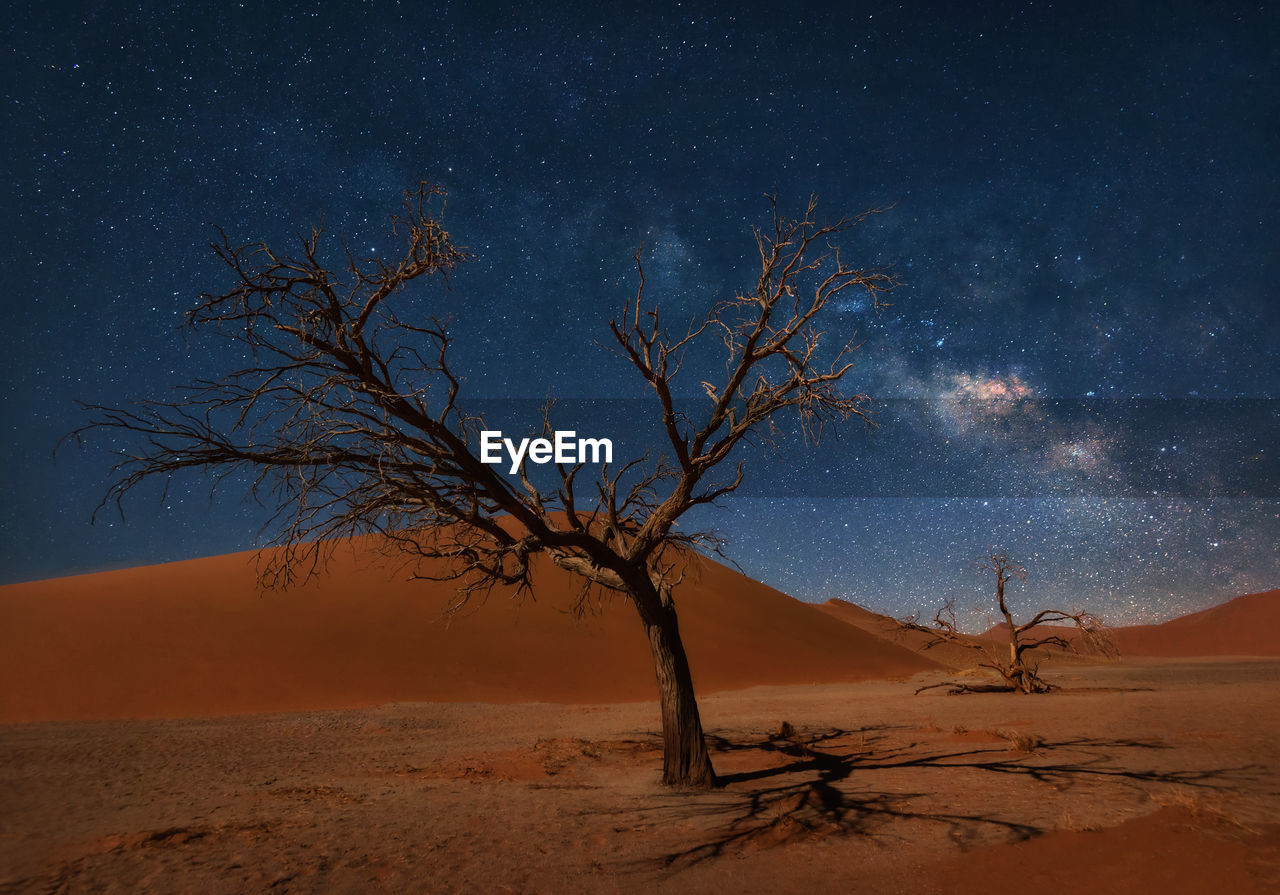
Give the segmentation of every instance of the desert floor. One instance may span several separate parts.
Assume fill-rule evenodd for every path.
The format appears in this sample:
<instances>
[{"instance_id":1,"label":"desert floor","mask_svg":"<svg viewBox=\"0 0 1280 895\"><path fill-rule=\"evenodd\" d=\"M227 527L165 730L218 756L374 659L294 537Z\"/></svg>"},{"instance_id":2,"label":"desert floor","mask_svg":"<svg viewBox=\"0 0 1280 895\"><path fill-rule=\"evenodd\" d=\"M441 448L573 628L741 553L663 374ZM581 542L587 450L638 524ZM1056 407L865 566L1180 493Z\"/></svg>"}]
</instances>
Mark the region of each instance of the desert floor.
<instances>
[{"instance_id":1,"label":"desert floor","mask_svg":"<svg viewBox=\"0 0 1280 895\"><path fill-rule=\"evenodd\" d=\"M701 704L724 788L711 792L672 791L660 786L656 705L392 704L371 709L188 720L35 723L0 725L0 892L348 892L992 892L1280 892L1280 660L1128 660L1118 665L1060 667L1049 675L1063 689L1044 696L911 694L938 674L904 682L758 688L706 696ZM791 738L778 736L783 720L795 727Z\"/></svg>"}]
</instances>

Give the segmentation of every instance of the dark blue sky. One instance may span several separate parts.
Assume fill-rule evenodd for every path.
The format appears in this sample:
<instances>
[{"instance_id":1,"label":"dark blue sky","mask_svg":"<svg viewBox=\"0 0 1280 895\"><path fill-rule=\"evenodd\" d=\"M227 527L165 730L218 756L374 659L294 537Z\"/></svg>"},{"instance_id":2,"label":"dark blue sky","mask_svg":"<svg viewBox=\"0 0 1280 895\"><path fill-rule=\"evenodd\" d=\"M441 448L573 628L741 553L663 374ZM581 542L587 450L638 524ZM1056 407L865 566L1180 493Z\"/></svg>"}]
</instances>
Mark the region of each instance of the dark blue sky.
<instances>
[{"instance_id":1,"label":"dark blue sky","mask_svg":"<svg viewBox=\"0 0 1280 895\"><path fill-rule=\"evenodd\" d=\"M450 188L447 225L477 255L438 306L454 318L459 365L475 398L638 399L644 392L631 371L594 344L634 286L631 252L645 243L651 296L678 320L751 283L751 223L764 223L766 190L797 211L811 192L832 215L894 205L849 236L846 250L866 265L891 264L906 283L881 317L852 302L833 310L831 327L866 337L850 384L888 402L874 440L853 428L819 455L785 455L759 469L753 490L704 518L730 538L729 554L749 573L806 600L842 596L897 613L953 595L965 606L983 596L966 563L989 544L1004 545L1028 563L1027 596L1093 607L1123 622L1158 618L1280 583L1280 475L1277 470L1280 243L1280 13L1259 4L839 4L831 11L739 5L733 15L696 4L622 13L608 5L372 4L191 4L151 10L50 2L15 11L6 24L2 270L8 286L0 492L0 580L21 580L251 547L262 511L195 479L129 502L128 517L87 521L107 482L110 443L50 455L57 438L85 420L75 401L121 404L235 362L226 345L183 336L178 324L198 293L227 283L206 245L218 223L235 239L280 242L317 220L372 251L390 248L384 222L400 191L428 174Z\"/></svg>"}]
</instances>

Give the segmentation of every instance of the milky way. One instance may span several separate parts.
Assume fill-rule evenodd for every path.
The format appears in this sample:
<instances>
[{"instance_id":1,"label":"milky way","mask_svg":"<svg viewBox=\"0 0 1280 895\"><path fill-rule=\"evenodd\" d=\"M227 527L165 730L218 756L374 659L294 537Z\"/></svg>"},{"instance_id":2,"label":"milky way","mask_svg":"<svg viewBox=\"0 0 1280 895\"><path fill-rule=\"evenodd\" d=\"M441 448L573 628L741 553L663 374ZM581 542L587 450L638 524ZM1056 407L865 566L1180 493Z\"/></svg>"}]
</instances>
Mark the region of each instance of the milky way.
<instances>
[{"instance_id":1,"label":"milky way","mask_svg":"<svg viewBox=\"0 0 1280 895\"><path fill-rule=\"evenodd\" d=\"M741 5L707 18L685 4L628 16L592 4L546 11L373 2L353 9L193 3L138 11L48 3L11 18L0 138L5 150L3 267L7 290L0 573L9 582L253 547L263 511L196 478L153 491L88 525L117 445L103 439L50 456L58 437L85 421L75 402L121 404L237 362L231 346L183 336L178 324L200 291L226 285L207 245L219 224L236 240L283 242L318 220L368 254L391 250L385 222L400 190L429 175L450 189L446 224L476 256L431 308L451 318L467 393L479 402L554 397L644 408L643 383L595 342L636 285L632 254L643 244L649 296L680 321L751 283L751 225L765 223L767 191L795 212L812 192L831 216L885 208L850 234L844 248L864 266L890 266L905 283L881 314L852 299L828 310L830 331L862 341L849 384L879 401L875 433L852 426L815 448L788 443L751 458L753 477L741 495L693 520L728 537L727 555L749 573L805 600L844 596L894 614L983 594L967 563L991 544L1011 550L1029 567L1025 596L1088 607L1120 621L1151 621L1280 584L1280 413L1277 181L1280 177L1280 21L1273 10L1197 3L1083 6L849 4L842 14ZM691 377L681 398L702 394Z\"/></svg>"}]
</instances>

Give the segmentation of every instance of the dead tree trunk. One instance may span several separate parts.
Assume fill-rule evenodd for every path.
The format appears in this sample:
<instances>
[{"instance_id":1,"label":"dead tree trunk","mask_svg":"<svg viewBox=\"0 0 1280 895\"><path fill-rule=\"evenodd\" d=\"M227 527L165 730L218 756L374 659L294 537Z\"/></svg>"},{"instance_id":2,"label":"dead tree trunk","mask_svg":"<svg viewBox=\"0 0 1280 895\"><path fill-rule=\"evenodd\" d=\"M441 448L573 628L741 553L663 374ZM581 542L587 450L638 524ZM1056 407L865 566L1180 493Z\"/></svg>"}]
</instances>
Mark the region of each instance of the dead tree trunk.
<instances>
[{"instance_id":1,"label":"dead tree trunk","mask_svg":"<svg viewBox=\"0 0 1280 895\"><path fill-rule=\"evenodd\" d=\"M668 593L664 594L649 581L631 591L647 633L656 674L661 708L664 749L663 784L696 788L713 788L717 782L706 744L690 668L679 630L677 613Z\"/></svg>"},{"instance_id":2,"label":"dead tree trunk","mask_svg":"<svg viewBox=\"0 0 1280 895\"><path fill-rule=\"evenodd\" d=\"M1008 574L1002 569L996 572L998 607L1004 618L1009 640L1009 663L1007 668L999 668L1008 685L1027 694L1033 692L1033 675L1029 674L1023 662L1021 646L1018 635L1018 628L1006 603L1004 593Z\"/></svg>"},{"instance_id":3,"label":"dead tree trunk","mask_svg":"<svg viewBox=\"0 0 1280 895\"><path fill-rule=\"evenodd\" d=\"M698 788L715 787L716 779L706 746L689 665L679 633L675 611L664 611L664 619L646 628L654 661L661 702L664 754L663 783L671 785L680 785Z\"/></svg>"}]
</instances>

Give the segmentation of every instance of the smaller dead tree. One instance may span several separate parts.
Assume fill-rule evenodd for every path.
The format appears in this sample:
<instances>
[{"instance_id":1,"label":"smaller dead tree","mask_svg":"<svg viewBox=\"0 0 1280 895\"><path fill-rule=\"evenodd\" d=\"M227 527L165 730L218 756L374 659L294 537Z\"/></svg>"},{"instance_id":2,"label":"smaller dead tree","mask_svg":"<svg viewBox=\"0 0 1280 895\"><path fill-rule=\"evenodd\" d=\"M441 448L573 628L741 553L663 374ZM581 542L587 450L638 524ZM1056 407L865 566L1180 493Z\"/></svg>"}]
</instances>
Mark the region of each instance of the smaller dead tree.
<instances>
[{"instance_id":1,"label":"smaller dead tree","mask_svg":"<svg viewBox=\"0 0 1280 895\"><path fill-rule=\"evenodd\" d=\"M1005 589L1011 579L1025 581L1027 570L1006 552L990 549L974 563L979 572L993 575L996 583L996 603L1003 621L982 636L964 635L957 625L953 599L949 599L937 612L931 624L921 624L916 615L900 622L904 629L926 633L930 638L922 648L927 649L944 643L953 644L977 651L985 661L979 661L977 666L994 671L1004 680L998 689L1024 693L1044 693L1053 687L1038 674L1039 661L1033 657L1034 651L1052 649L1093 654L1112 658L1120 655L1101 618L1088 612L1044 609L1022 624L1016 622L1006 600ZM916 693L936 687L950 687L953 692L971 692L980 688L949 682L920 688ZM1079 638L1069 638L1068 624L1076 629Z\"/></svg>"}]
</instances>

